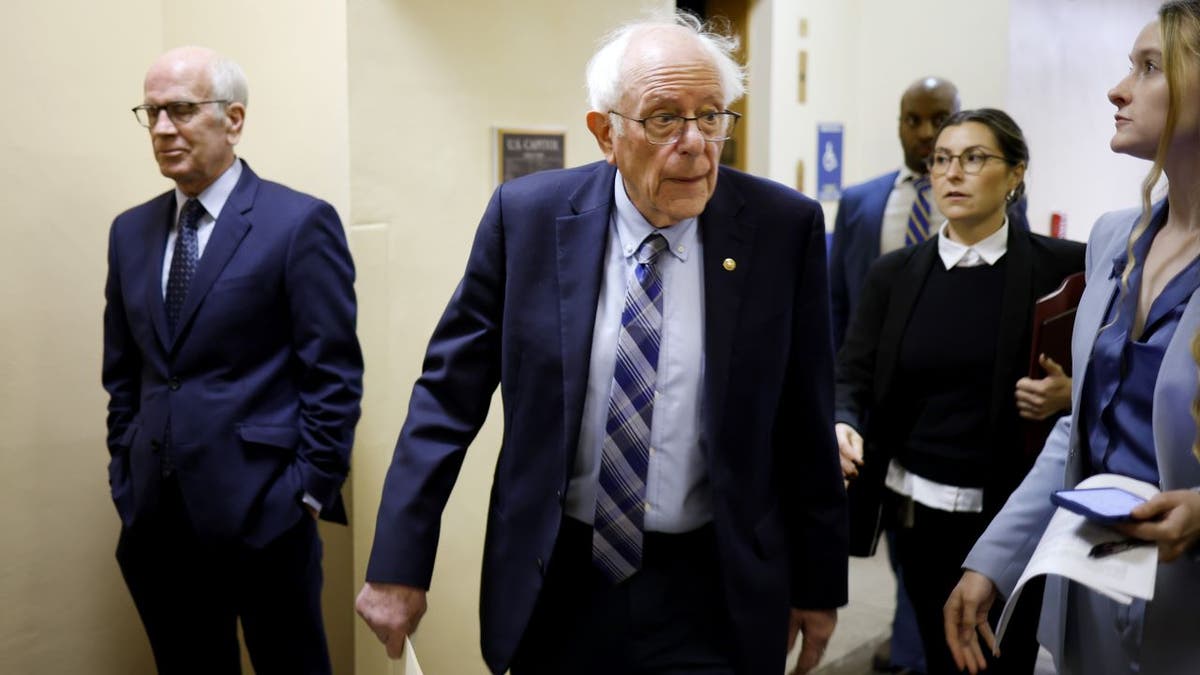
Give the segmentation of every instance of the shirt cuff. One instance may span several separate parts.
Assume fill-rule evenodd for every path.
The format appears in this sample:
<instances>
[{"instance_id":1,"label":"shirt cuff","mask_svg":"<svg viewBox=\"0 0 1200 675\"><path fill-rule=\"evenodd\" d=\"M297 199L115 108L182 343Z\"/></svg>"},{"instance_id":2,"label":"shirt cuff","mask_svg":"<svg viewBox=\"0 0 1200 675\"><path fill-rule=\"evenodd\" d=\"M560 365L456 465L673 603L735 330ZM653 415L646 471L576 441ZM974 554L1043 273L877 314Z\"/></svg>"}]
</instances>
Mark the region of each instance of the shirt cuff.
<instances>
[{"instance_id":1,"label":"shirt cuff","mask_svg":"<svg viewBox=\"0 0 1200 675\"><path fill-rule=\"evenodd\" d=\"M322 504L314 497L310 493L305 492L302 497L303 503L313 508L318 513L322 512Z\"/></svg>"}]
</instances>

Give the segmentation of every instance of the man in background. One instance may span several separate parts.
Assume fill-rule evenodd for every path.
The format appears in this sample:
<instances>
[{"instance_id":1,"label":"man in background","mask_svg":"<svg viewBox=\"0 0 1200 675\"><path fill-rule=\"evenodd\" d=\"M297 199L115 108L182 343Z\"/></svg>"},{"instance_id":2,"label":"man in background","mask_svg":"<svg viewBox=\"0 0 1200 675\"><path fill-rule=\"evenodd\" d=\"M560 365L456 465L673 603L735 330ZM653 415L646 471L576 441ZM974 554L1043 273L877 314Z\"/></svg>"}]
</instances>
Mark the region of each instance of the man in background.
<instances>
[{"instance_id":1,"label":"man in background","mask_svg":"<svg viewBox=\"0 0 1200 675\"><path fill-rule=\"evenodd\" d=\"M480 615L483 658L495 673L780 673L797 632L804 634L796 673L816 667L847 596L846 509L832 426L832 370L822 212L816 203L783 186L718 166L718 157L738 118L727 107L744 93L744 73L731 56L735 41L708 31L690 14L633 24L610 35L588 65L589 127L607 161L515 179L498 188L480 223L464 277L435 329L383 489L375 540L357 610L395 659L425 612L444 506L498 384L503 398L504 438L493 483L483 561Z\"/></svg>"},{"instance_id":2,"label":"man in background","mask_svg":"<svg viewBox=\"0 0 1200 675\"><path fill-rule=\"evenodd\" d=\"M331 669L320 608L322 550L315 518L346 522L340 489L348 470L354 428L360 413L362 359L355 332L354 270L338 215L329 204L260 178L233 152L243 130L248 94L245 76L237 64L205 48L185 47L168 51L151 66L144 80L144 102L133 111L148 132L160 171L175 188L116 217L110 232L104 325L103 383L110 396L107 419L111 494L123 524L116 557L145 627L160 673L240 673L237 625L240 620L252 664L259 673L329 673Z\"/></svg>"}]
</instances>

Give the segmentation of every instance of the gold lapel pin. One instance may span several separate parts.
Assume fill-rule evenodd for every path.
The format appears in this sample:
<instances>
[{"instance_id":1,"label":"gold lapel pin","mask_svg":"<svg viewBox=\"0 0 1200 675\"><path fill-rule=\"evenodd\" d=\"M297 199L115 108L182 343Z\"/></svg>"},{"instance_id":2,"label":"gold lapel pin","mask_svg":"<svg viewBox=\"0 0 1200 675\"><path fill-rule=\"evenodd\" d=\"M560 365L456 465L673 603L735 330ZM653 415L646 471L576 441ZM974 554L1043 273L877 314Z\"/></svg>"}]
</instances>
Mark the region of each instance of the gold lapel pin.
<instances>
[{"instance_id":1,"label":"gold lapel pin","mask_svg":"<svg viewBox=\"0 0 1200 675\"><path fill-rule=\"evenodd\" d=\"M725 258L722 264L723 268L727 271L735 271L737 264L735 260L731 258Z\"/></svg>"}]
</instances>

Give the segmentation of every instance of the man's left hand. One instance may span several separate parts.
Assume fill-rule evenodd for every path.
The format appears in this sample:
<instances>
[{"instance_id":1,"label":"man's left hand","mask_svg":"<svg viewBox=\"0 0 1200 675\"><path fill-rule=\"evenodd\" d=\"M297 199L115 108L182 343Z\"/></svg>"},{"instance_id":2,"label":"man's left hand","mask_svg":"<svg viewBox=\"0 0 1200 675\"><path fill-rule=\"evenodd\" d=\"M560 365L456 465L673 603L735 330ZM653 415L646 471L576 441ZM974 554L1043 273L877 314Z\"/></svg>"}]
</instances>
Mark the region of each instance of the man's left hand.
<instances>
[{"instance_id":1,"label":"man's left hand","mask_svg":"<svg viewBox=\"0 0 1200 675\"><path fill-rule=\"evenodd\" d=\"M1129 537L1157 543L1160 562L1171 562L1186 552L1200 540L1200 494L1192 490L1174 490L1161 493L1134 508L1130 514L1135 520L1143 522L1123 523L1113 527Z\"/></svg>"},{"instance_id":2,"label":"man's left hand","mask_svg":"<svg viewBox=\"0 0 1200 675\"><path fill-rule=\"evenodd\" d=\"M791 609L787 648L790 654L799 632L802 636L801 650L792 675L804 675L814 670L820 662L837 623L837 609L813 610Z\"/></svg>"}]
</instances>

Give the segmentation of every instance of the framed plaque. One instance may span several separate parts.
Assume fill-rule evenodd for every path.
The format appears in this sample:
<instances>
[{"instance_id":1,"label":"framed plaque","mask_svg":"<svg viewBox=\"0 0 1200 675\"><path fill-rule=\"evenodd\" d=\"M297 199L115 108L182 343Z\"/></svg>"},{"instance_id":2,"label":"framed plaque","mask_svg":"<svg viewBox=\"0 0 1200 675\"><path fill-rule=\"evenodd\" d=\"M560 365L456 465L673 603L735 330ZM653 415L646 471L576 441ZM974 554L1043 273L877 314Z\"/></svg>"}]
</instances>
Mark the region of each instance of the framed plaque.
<instances>
[{"instance_id":1,"label":"framed plaque","mask_svg":"<svg viewBox=\"0 0 1200 675\"><path fill-rule=\"evenodd\" d=\"M565 154L565 132L558 130L538 130L495 128L495 180L496 184L539 171L564 168Z\"/></svg>"}]
</instances>

